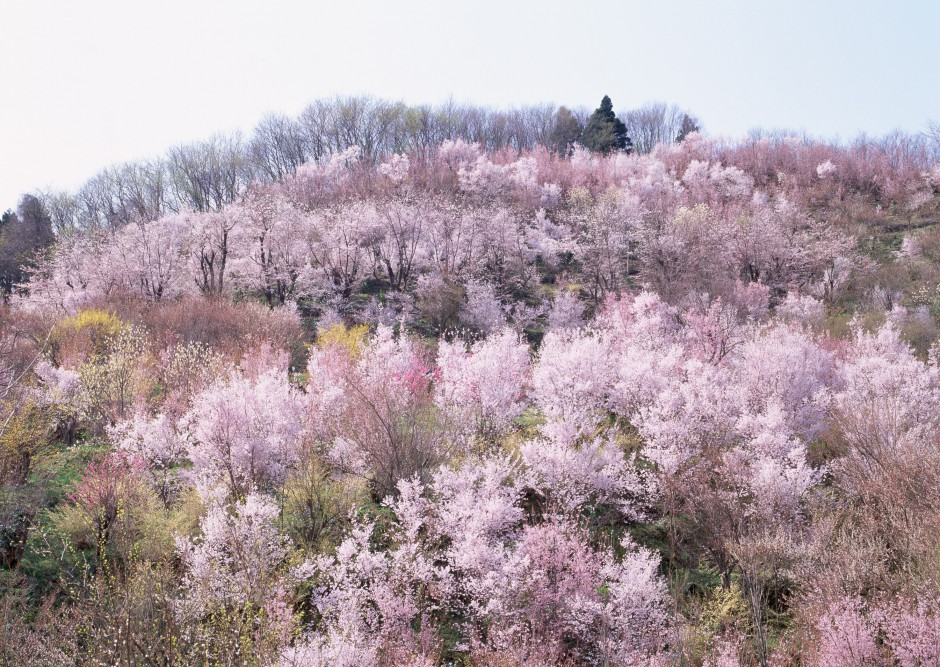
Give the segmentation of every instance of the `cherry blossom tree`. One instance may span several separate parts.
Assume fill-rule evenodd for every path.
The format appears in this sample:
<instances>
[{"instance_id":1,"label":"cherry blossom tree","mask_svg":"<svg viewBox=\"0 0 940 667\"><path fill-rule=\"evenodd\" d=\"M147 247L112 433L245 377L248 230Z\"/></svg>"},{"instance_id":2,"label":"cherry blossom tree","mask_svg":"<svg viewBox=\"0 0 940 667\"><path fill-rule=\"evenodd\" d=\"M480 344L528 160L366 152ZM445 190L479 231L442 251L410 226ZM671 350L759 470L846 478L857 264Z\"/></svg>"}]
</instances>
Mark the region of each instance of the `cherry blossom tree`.
<instances>
[{"instance_id":1,"label":"cherry blossom tree","mask_svg":"<svg viewBox=\"0 0 940 667\"><path fill-rule=\"evenodd\" d=\"M348 298L366 276L374 256L373 247L379 244L384 234L386 220L374 206L361 202L337 211L317 213L311 219L308 241L310 255L323 283L344 298ZM402 257L402 263L409 261Z\"/></svg>"},{"instance_id":2,"label":"cherry blossom tree","mask_svg":"<svg viewBox=\"0 0 940 667\"><path fill-rule=\"evenodd\" d=\"M916 667L938 662L940 654L940 602L935 595L925 593L912 600L899 597L881 605L876 609L873 615L884 633L893 655L900 667Z\"/></svg>"},{"instance_id":3,"label":"cherry blossom tree","mask_svg":"<svg viewBox=\"0 0 940 667\"><path fill-rule=\"evenodd\" d=\"M509 330L504 330L472 345L468 351L461 343L440 343L436 360L438 375L435 384L435 400L442 410L453 411L455 419L471 432L492 437L505 431L512 420L520 415L525 407L524 397L529 383L530 359L528 346Z\"/></svg>"},{"instance_id":4,"label":"cherry blossom tree","mask_svg":"<svg viewBox=\"0 0 940 667\"><path fill-rule=\"evenodd\" d=\"M142 465L141 461L132 455L121 452L110 452L96 458L87 465L81 478L67 498L89 522L93 524L95 532L95 545L100 555L104 553L113 527L135 501L138 494L138 487Z\"/></svg>"},{"instance_id":5,"label":"cherry blossom tree","mask_svg":"<svg viewBox=\"0 0 940 667\"><path fill-rule=\"evenodd\" d=\"M373 546L374 524L356 527L334 556L316 564L325 585L313 595L322 619L300 647L287 654L288 659L331 660L375 659L380 655L404 662L420 657L440 659L440 621L447 618L463 637L472 658L553 662L566 658L618 663L656 653L660 647L668 621L656 556L625 539L620 546L625 556L617 559L611 549L592 546L580 528L563 520L529 524L521 507L522 489L516 480L520 469L506 457L495 457L456 469L443 468L427 487L416 481L400 483L398 497L388 505L397 518L392 527L395 547L380 552Z\"/></svg>"},{"instance_id":6,"label":"cherry blossom tree","mask_svg":"<svg viewBox=\"0 0 940 667\"><path fill-rule=\"evenodd\" d=\"M239 233L244 222L245 211L242 207L233 206L218 212L207 212L194 217L188 247L190 262L190 271L197 286L202 293L209 295L219 295L225 293L232 260L237 260L235 253L239 248Z\"/></svg>"},{"instance_id":7,"label":"cherry blossom tree","mask_svg":"<svg viewBox=\"0 0 940 667\"><path fill-rule=\"evenodd\" d=\"M629 261L634 235L633 230L640 216L637 200L625 196L617 189L608 189L595 199L586 190L578 189L569 193L568 198L570 213L567 223L575 230L577 241L577 255L582 263L590 294L595 302L599 302L609 292L619 293L630 267Z\"/></svg>"},{"instance_id":8,"label":"cherry blossom tree","mask_svg":"<svg viewBox=\"0 0 940 667\"><path fill-rule=\"evenodd\" d=\"M605 415L608 393L612 382L613 370L609 356L609 346L601 336L580 330L564 332L551 332L545 336L539 351L539 360L532 373L533 398L549 420L563 430L579 433L591 433Z\"/></svg>"},{"instance_id":9,"label":"cherry blossom tree","mask_svg":"<svg viewBox=\"0 0 940 667\"><path fill-rule=\"evenodd\" d=\"M145 415L135 414L132 418L116 425L109 430L109 437L119 450L127 452L143 463L162 500L168 504L177 482L172 468L184 460L186 452L185 444L172 423L166 416L161 414L151 418Z\"/></svg>"},{"instance_id":10,"label":"cherry blossom tree","mask_svg":"<svg viewBox=\"0 0 940 667\"><path fill-rule=\"evenodd\" d=\"M106 237L97 235L82 236L76 235L61 240L55 251L39 264L31 275L28 294L22 298L23 308L51 308L60 312L73 313L79 308L114 291L115 286L102 260L105 250Z\"/></svg>"},{"instance_id":11,"label":"cherry blossom tree","mask_svg":"<svg viewBox=\"0 0 940 667\"><path fill-rule=\"evenodd\" d=\"M726 239L726 227L719 223L714 212L705 204L698 204L692 208L681 207L674 216L660 223L645 222L638 229L638 253L640 261L640 276L647 286L668 301L674 303L690 292L693 284L700 290L705 289L711 291L719 290L728 279L727 267L732 265L728 252L729 245Z\"/></svg>"},{"instance_id":12,"label":"cherry blossom tree","mask_svg":"<svg viewBox=\"0 0 940 667\"><path fill-rule=\"evenodd\" d=\"M549 330L556 330L577 329L584 325L583 317L585 308L578 298L576 294L568 290L560 290L552 302L548 317Z\"/></svg>"},{"instance_id":13,"label":"cherry blossom tree","mask_svg":"<svg viewBox=\"0 0 940 667\"><path fill-rule=\"evenodd\" d=\"M264 633L274 635L280 645L287 639L294 626L290 595L292 584L303 575L303 570L292 570L288 563L292 545L289 539L278 531L278 507L265 495L250 493L229 508L217 498L210 498L208 512L200 523L200 535L197 539L177 538L176 550L184 566L183 587L185 594L176 612L182 621L196 622L216 614L243 614L250 632L256 635Z\"/></svg>"},{"instance_id":14,"label":"cherry blossom tree","mask_svg":"<svg viewBox=\"0 0 940 667\"><path fill-rule=\"evenodd\" d=\"M578 516L582 513L604 514L603 509L608 508L630 520L639 519L653 494L651 480L639 471L633 459L627 457L615 442L600 438L586 439L580 442L566 438L563 434L528 441L519 448L526 470L524 477L528 486L540 495L546 512L566 516Z\"/></svg>"},{"instance_id":15,"label":"cherry blossom tree","mask_svg":"<svg viewBox=\"0 0 940 667\"><path fill-rule=\"evenodd\" d=\"M492 284L471 280L465 284L466 302L461 309L459 317L461 324L486 336L492 334L505 326L506 319L500 302Z\"/></svg>"},{"instance_id":16,"label":"cherry blossom tree","mask_svg":"<svg viewBox=\"0 0 940 667\"><path fill-rule=\"evenodd\" d=\"M300 394L276 368L254 378L235 372L229 377L219 381L194 399L192 407L182 419L181 427L188 443L188 454L200 483L208 486L221 482L232 496L240 498L251 492L267 490L284 479L287 469L296 463L304 433L303 402Z\"/></svg>"},{"instance_id":17,"label":"cherry blossom tree","mask_svg":"<svg viewBox=\"0 0 940 667\"><path fill-rule=\"evenodd\" d=\"M268 192L259 191L242 204L243 210L231 213L245 220L239 227L237 257L231 268L234 284L264 296L269 305L279 305L296 296L305 294L311 289L310 266L311 259L309 248L305 242L309 225L305 216L288 202Z\"/></svg>"},{"instance_id":18,"label":"cherry blossom tree","mask_svg":"<svg viewBox=\"0 0 940 667\"><path fill-rule=\"evenodd\" d=\"M820 666L837 664L849 667L864 667L882 664L880 653L875 640L875 632L870 622L864 614L861 600L849 598L835 601L816 622L819 633L817 648L816 664Z\"/></svg>"},{"instance_id":19,"label":"cherry blossom tree","mask_svg":"<svg viewBox=\"0 0 940 667\"><path fill-rule=\"evenodd\" d=\"M936 445L937 409L940 392L936 365L923 363L902 340L893 324L889 322L873 334L857 331L851 355L840 368L842 387L832 396L832 417L843 443L832 466L833 474L840 488L869 513L878 517L871 534L894 558L911 566L928 561L935 546L937 487L938 450Z\"/></svg>"},{"instance_id":20,"label":"cherry blossom tree","mask_svg":"<svg viewBox=\"0 0 940 667\"><path fill-rule=\"evenodd\" d=\"M458 447L448 436L452 428L450 423L434 416L433 388L436 372L427 353L413 340L404 335L396 338L389 327L379 326L373 339L366 344L346 346L332 342L312 354L308 368L311 423L320 438L330 443L330 459L343 471L368 481L379 499L394 491L398 480L410 478L414 474L426 475Z\"/></svg>"},{"instance_id":21,"label":"cherry blossom tree","mask_svg":"<svg viewBox=\"0 0 940 667\"><path fill-rule=\"evenodd\" d=\"M381 218L382 233L377 237L377 262L383 266L390 286L397 291L406 289L415 272L424 268L428 263L427 250L424 240L425 221L427 202L422 198L415 202L397 199L378 205L378 214Z\"/></svg>"}]
</instances>

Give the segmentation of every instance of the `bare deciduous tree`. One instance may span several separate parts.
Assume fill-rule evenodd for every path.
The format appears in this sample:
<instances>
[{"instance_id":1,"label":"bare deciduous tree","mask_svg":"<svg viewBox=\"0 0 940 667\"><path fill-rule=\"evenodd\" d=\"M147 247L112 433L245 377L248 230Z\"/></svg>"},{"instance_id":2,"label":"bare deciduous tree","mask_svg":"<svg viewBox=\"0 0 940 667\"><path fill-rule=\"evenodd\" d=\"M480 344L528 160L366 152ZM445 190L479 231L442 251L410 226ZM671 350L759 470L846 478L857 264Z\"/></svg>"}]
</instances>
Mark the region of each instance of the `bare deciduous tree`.
<instances>
[{"instance_id":1,"label":"bare deciduous tree","mask_svg":"<svg viewBox=\"0 0 940 667\"><path fill-rule=\"evenodd\" d=\"M669 145L675 142L683 128L683 123L687 117L695 124L695 119L677 106L663 103L651 103L642 107L625 112L621 115L621 119L627 127L628 133L633 141L634 149L640 153L649 153L657 144Z\"/></svg>"}]
</instances>

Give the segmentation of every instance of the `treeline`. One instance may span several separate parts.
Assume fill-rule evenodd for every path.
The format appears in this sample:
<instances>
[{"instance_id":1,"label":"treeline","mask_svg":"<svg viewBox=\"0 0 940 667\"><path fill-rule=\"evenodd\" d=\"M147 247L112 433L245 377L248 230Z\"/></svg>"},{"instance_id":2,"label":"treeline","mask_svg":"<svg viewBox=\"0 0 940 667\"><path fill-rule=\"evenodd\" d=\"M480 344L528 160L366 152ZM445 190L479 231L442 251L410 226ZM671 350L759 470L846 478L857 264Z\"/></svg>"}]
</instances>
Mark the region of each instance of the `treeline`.
<instances>
[{"instance_id":1,"label":"treeline","mask_svg":"<svg viewBox=\"0 0 940 667\"><path fill-rule=\"evenodd\" d=\"M251 183L270 183L294 174L300 165L325 159L352 146L359 146L363 158L371 164L393 152L425 157L446 140L475 143L488 152L506 150L520 153L542 145L558 153L566 153L574 143L582 143L586 124L592 113L589 109L542 104L501 110L449 100L439 105L414 105L364 96L315 100L296 117L281 113L266 114L247 138L239 133L215 135L205 140L171 147L161 158L117 164L102 170L74 192L44 192L40 197L58 233L119 227L133 220L148 220L189 209L199 212L218 210L239 198ZM691 115L673 105L652 104L619 115L635 150L648 153L656 144L669 144L700 125Z\"/></svg>"},{"instance_id":2,"label":"treeline","mask_svg":"<svg viewBox=\"0 0 940 667\"><path fill-rule=\"evenodd\" d=\"M451 101L438 105L412 105L365 96L316 100L295 117L278 112L265 115L247 138L240 133L218 134L204 140L172 147L160 158L121 163L101 170L75 192L55 191L36 193L58 234L119 227L133 220L150 220L183 210L212 211L238 199L251 183L271 183L293 174L301 164L321 161L352 146L359 146L363 158L371 164L394 152L426 157L446 140L476 143L486 152L507 150L518 154L542 146L558 154L566 154L576 142L589 146L596 135L588 125L592 110L545 104L502 110ZM615 115L623 125L625 141L614 148L648 154L658 145L669 145L702 128L696 116L674 105L653 103ZM862 135L844 147L856 154L887 155L896 169L925 168L940 156L940 128L933 126L923 135L895 132L879 139ZM779 143L794 133L756 129L752 131L745 144L767 139ZM601 147L607 144L602 132Z\"/></svg>"},{"instance_id":3,"label":"treeline","mask_svg":"<svg viewBox=\"0 0 940 667\"><path fill-rule=\"evenodd\" d=\"M322 163L356 145L361 164L374 168L391 154L406 154L416 166L433 160L438 147L445 141L466 141L504 163L541 149L558 157L569 156L576 143L602 155L614 151L644 154L680 141L701 129L696 117L674 105L656 103L616 114L606 95L596 111L547 104L501 110L449 101L439 105L409 106L403 103L362 96L316 100L296 117L274 113L263 117L250 136L218 134L205 140L170 148L163 157L111 166L99 172L74 192L48 191L25 196L18 212L7 211L0 222L0 291L9 293L14 285L21 283L34 257L57 237L117 230L131 222L149 221L181 212L218 212L229 204L242 200L252 185L263 187L295 175L300 165ZM723 146L721 160L744 169L762 186L800 172L800 186L808 186L819 163L827 159L841 165L839 179L851 190L862 190L886 204L910 194L896 192L899 180L911 184L940 160L940 127L933 125L924 134L896 132L880 138L861 136L845 145L779 131L755 130L745 139L717 142Z\"/></svg>"}]
</instances>

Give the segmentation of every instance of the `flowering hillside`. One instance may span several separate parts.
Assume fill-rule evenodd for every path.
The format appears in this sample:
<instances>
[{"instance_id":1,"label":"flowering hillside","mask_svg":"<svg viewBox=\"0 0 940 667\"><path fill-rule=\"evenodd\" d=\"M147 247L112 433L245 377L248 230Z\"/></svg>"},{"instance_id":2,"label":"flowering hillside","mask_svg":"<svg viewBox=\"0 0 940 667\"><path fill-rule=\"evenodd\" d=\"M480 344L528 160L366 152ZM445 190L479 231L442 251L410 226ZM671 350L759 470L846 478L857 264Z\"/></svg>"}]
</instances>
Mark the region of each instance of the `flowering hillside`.
<instances>
[{"instance_id":1,"label":"flowering hillside","mask_svg":"<svg viewBox=\"0 0 940 667\"><path fill-rule=\"evenodd\" d=\"M196 174L173 206L57 228L54 246L31 262L0 312L0 660L21 665L530 666L938 665L940 656L940 168L927 152L899 139L842 146L798 138L711 139L695 132L645 153L508 145L489 150L458 138L400 153L352 146L218 192Z\"/></svg>"}]
</instances>

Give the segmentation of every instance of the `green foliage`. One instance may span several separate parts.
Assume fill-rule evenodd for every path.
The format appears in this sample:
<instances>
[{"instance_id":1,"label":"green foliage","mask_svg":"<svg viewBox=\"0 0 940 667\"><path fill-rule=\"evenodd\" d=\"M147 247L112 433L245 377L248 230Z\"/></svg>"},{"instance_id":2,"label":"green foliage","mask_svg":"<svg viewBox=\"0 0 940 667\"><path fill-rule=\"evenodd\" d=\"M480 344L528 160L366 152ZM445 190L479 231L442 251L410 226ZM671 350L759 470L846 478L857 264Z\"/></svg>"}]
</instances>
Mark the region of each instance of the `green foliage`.
<instances>
[{"instance_id":1,"label":"green foliage","mask_svg":"<svg viewBox=\"0 0 940 667\"><path fill-rule=\"evenodd\" d=\"M63 503L50 513L50 523L68 543L80 550L105 554L117 564L123 564L135 557L150 563L169 562L174 556L174 533L180 533L181 523L173 513L168 511L152 489L140 481L134 487L127 497L120 500L116 518L105 535L101 535L96 517L83 508L71 502Z\"/></svg>"},{"instance_id":2,"label":"green foliage","mask_svg":"<svg viewBox=\"0 0 940 667\"><path fill-rule=\"evenodd\" d=\"M695 120L687 114L684 114L680 128L675 139L675 143L681 143L690 134L694 132L699 132L701 128Z\"/></svg>"},{"instance_id":3,"label":"green foliage","mask_svg":"<svg viewBox=\"0 0 940 667\"><path fill-rule=\"evenodd\" d=\"M287 480L281 492L285 528L294 541L312 554L331 551L340 542L349 523L348 519L353 509L365 501L367 493L363 485L353 480L335 480L331 469L314 453L296 469Z\"/></svg>"},{"instance_id":4,"label":"green foliage","mask_svg":"<svg viewBox=\"0 0 940 667\"><path fill-rule=\"evenodd\" d=\"M683 639L682 654L692 660L699 661L706 655L715 638L738 632L749 623L748 605L739 584L735 582L728 587L718 586L708 589L702 597L692 599L687 610L688 626L682 635Z\"/></svg>"},{"instance_id":5,"label":"green foliage","mask_svg":"<svg viewBox=\"0 0 940 667\"><path fill-rule=\"evenodd\" d=\"M141 363L146 357L149 344L146 331L137 326L123 326L117 334L107 339L105 354L90 358L79 366L80 389L79 410L80 416L99 432L107 425L115 423L128 415L136 398L149 393L148 380Z\"/></svg>"},{"instance_id":6,"label":"green foliage","mask_svg":"<svg viewBox=\"0 0 940 667\"><path fill-rule=\"evenodd\" d=\"M590 150L606 155L613 151L622 150L629 152L632 148L632 142L628 135L627 129L624 123L616 117L609 97L605 95L602 100L600 105L589 118L584 128L581 143Z\"/></svg>"},{"instance_id":7,"label":"green foliage","mask_svg":"<svg viewBox=\"0 0 940 667\"><path fill-rule=\"evenodd\" d=\"M83 564L74 547L54 525L57 508L65 506L66 495L72 490L90 461L105 449L99 441L82 442L70 447L57 446L48 448L33 461L26 486L30 491L32 518L22 559L18 564L18 571L27 578L35 595L43 597L77 576Z\"/></svg>"},{"instance_id":8,"label":"green foliage","mask_svg":"<svg viewBox=\"0 0 940 667\"><path fill-rule=\"evenodd\" d=\"M459 323L459 312L466 296L466 290L460 282L443 278L422 289L419 285L417 305L419 310L426 325L425 332L431 335L440 335L457 327Z\"/></svg>"},{"instance_id":9,"label":"green foliage","mask_svg":"<svg viewBox=\"0 0 940 667\"><path fill-rule=\"evenodd\" d=\"M14 411L9 421L0 433L0 484L23 484L28 476L32 460L47 443L49 437L51 424L46 411L28 402Z\"/></svg>"},{"instance_id":10,"label":"green foliage","mask_svg":"<svg viewBox=\"0 0 940 667\"><path fill-rule=\"evenodd\" d=\"M16 286L26 280L30 269L34 268L36 256L53 243L54 235L51 220L39 199L32 195L23 195L16 213L7 210L0 219L0 293L9 293Z\"/></svg>"}]
</instances>

